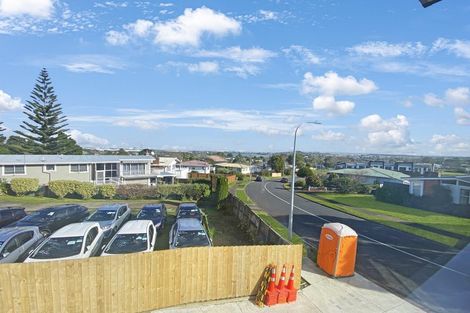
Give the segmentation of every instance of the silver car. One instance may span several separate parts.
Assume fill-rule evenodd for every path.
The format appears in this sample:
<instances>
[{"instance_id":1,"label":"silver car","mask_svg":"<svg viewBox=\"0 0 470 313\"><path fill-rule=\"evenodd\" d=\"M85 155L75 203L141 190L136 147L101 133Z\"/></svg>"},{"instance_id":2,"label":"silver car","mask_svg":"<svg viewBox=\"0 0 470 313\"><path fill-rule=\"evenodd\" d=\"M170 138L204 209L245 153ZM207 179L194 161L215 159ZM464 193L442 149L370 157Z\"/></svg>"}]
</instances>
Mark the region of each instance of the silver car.
<instances>
[{"instance_id":1,"label":"silver car","mask_svg":"<svg viewBox=\"0 0 470 313\"><path fill-rule=\"evenodd\" d=\"M26 226L24 227L20 227L6 228L0 229L0 263L10 263L20 261L22 261L22 258L28 254L36 245L38 243L44 239L43 235L40 232L38 227L32 226Z\"/></svg>"},{"instance_id":2,"label":"silver car","mask_svg":"<svg viewBox=\"0 0 470 313\"><path fill-rule=\"evenodd\" d=\"M171 249L187 247L203 247L212 245L211 241L204 227L201 223L197 218L180 218L182 219L177 219L170 230L169 247Z\"/></svg>"},{"instance_id":3,"label":"silver car","mask_svg":"<svg viewBox=\"0 0 470 313\"><path fill-rule=\"evenodd\" d=\"M98 222L100 226L104 232L104 239L110 239L119 229L126 221L130 219L131 215L131 211L127 204L111 204L99 207L95 212L86 219L86 221Z\"/></svg>"}]
</instances>

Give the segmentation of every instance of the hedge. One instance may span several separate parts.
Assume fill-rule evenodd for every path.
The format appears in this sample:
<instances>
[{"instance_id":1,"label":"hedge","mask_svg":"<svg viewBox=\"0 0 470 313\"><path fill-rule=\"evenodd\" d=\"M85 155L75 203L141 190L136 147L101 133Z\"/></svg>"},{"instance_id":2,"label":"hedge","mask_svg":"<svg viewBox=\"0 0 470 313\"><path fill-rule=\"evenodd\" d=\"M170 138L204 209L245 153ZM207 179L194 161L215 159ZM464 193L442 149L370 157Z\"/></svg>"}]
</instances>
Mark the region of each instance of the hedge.
<instances>
[{"instance_id":1,"label":"hedge","mask_svg":"<svg viewBox=\"0 0 470 313\"><path fill-rule=\"evenodd\" d=\"M210 194L210 187L206 184L188 184L166 185L159 185L155 187L144 185L133 184L131 185L121 185L116 188L116 197L123 199L144 199L167 198L175 198L182 199L184 198L196 200L206 197Z\"/></svg>"},{"instance_id":2,"label":"hedge","mask_svg":"<svg viewBox=\"0 0 470 313\"><path fill-rule=\"evenodd\" d=\"M78 188L78 185L81 184L79 181L69 180L57 180L55 181L51 181L48 186L49 190L56 196L61 199L65 197L65 196L69 196L74 194Z\"/></svg>"},{"instance_id":3,"label":"hedge","mask_svg":"<svg viewBox=\"0 0 470 313\"><path fill-rule=\"evenodd\" d=\"M158 196L156 188L149 186L141 184L131 184L129 185L119 185L116 189L116 197L120 199L150 199L157 198Z\"/></svg>"},{"instance_id":4,"label":"hedge","mask_svg":"<svg viewBox=\"0 0 470 313\"><path fill-rule=\"evenodd\" d=\"M87 182L83 182L76 184L76 186L75 193L79 195L82 199L91 199L97 193L97 189L93 183Z\"/></svg>"},{"instance_id":5,"label":"hedge","mask_svg":"<svg viewBox=\"0 0 470 313\"><path fill-rule=\"evenodd\" d=\"M13 178L10 183L10 188L16 195L20 196L24 195L38 191L39 187L39 180L34 178Z\"/></svg>"},{"instance_id":6,"label":"hedge","mask_svg":"<svg viewBox=\"0 0 470 313\"><path fill-rule=\"evenodd\" d=\"M116 194L116 186L111 184L104 184L106 185L102 185L98 186L97 194L102 198L107 199L112 199Z\"/></svg>"},{"instance_id":7,"label":"hedge","mask_svg":"<svg viewBox=\"0 0 470 313\"><path fill-rule=\"evenodd\" d=\"M0 180L0 195L7 195L8 193L8 183L6 181L2 180Z\"/></svg>"}]
</instances>

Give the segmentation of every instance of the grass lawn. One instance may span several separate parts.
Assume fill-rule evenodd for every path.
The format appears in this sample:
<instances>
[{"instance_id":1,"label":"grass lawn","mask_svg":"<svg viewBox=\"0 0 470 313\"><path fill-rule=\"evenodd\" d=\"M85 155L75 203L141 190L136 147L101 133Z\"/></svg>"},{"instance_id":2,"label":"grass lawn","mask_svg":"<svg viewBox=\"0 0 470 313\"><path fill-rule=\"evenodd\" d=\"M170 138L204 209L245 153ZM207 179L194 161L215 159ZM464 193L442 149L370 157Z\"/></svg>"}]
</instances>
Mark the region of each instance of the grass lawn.
<instances>
[{"instance_id":1,"label":"grass lawn","mask_svg":"<svg viewBox=\"0 0 470 313\"><path fill-rule=\"evenodd\" d=\"M383 224L429 239L454 247L469 241L470 237L470 219L457 217L388 203L378 201L371 195L347 194L324 193L320 194L305 194L299 193L300 196L341 211Z\"/></svg>"}]
</instances>

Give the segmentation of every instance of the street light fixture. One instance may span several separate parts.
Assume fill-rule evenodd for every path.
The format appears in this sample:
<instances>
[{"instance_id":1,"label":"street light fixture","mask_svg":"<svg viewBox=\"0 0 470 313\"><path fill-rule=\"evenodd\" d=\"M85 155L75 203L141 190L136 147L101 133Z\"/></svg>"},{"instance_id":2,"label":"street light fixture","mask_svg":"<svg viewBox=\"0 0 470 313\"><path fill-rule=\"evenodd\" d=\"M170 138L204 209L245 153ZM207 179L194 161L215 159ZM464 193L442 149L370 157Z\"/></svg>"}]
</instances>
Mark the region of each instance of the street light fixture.
<instances>
[{"instance_id":1,"label":"street light fixture","mask_svg":"<svg viewBox=\"0 0 470 313\"><path fill-rule=\"evenodd\" d=\"M322 123L318 121L313 121L311 122L304 122L298 125L295 130L294 139L293 151L292 172L291 193L291 204L289 218L288 228L288 232L289 240L292 240L293 218L294 203L295 189L296 164L296 141L297 133L300 127L304 124L314 124L319 125Z\"/></svg>"}]
</instances>

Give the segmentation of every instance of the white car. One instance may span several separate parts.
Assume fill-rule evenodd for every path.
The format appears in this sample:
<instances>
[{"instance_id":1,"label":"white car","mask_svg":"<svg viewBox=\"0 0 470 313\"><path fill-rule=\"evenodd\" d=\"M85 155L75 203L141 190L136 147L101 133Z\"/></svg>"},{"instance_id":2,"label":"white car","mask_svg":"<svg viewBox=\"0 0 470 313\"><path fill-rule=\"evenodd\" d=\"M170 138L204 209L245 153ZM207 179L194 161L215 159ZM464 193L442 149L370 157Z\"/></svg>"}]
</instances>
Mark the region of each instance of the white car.
<instances>
[{"instance_id":1,"label":"white car","mask_svg":"<svg viewBox=\"0 0 470 313\"><path fill-rule=\"evenodd\" d=\"M131 210L127 204L108 204L100 207L91 215L85 221L98 222L100 226L104 232L104 237L107 241L114 235L125 222L131 218Z\"/></svg>"},{"instance_id":2,"label":"white car","mask_svg":"<svg viewBox=\"0 0 470 313\"><path fill-rule=\"evenodd\" d=\"M105 248L101 256L106 256L118 254L145 252L149 252L154 251L156 239L156 230L152 220L133 220L127 222L117 233L111 240Z\"/></svg>"},{"instance_id":3,"label":"white car","mask_svg":"<svg viewBox=\"0 0 470 313\"><path fill-rule=\"evenodd\" d=\"M40 232L38 227L30 226L26 226L24 227L18 227L6 228L0 229L0 263L10 263L14 262L21 261L28 252L32 250L37 243L44 238Z\"/></svg>"},{"instance_id":4,"label":"white car","mask_svg":"<svg viewBox=\"0 0 470 313\"><path fill-rule=\"evenodd\" d=\"M41 262L55 260L82 259L96 255L100 249L102 240L105 235L98 222L83 222L81 223L74 223L65 226L55 232L32 252L24 262Z\"/></svg>"}]
</instances>

